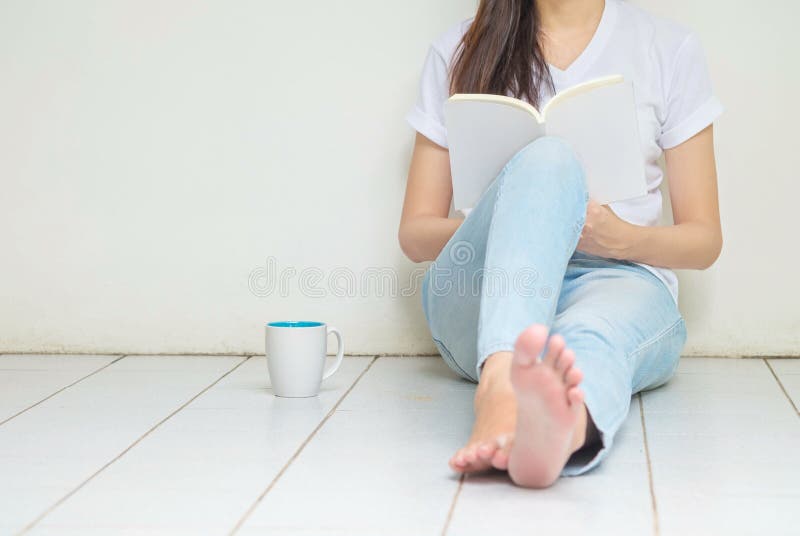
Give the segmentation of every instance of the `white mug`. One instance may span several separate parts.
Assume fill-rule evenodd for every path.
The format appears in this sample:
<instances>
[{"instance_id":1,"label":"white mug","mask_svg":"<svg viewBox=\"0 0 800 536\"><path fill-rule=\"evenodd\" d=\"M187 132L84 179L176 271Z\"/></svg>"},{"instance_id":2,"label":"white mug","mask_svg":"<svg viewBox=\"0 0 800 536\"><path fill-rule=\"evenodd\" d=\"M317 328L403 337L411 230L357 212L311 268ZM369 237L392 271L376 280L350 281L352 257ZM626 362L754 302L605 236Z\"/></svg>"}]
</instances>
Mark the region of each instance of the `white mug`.
<instances>
[{"instance_id":1,"label":"white mug","mask_svg":"<svg viewBox=\"0 0 800 536\"><path fill-rule=\"evenodd\" d=\"M342 361L344 350L343 340L340 332L335 327L328 327L324 322L298 321L271 322L266 325L265 344L268 367L273 393L280 397L310 397L318 395L322 381L335 373ZM323 372L327 350L327 338L330 333L334 334L338 341L338 350L335 363Z\"/></svg>"}]
</instances>

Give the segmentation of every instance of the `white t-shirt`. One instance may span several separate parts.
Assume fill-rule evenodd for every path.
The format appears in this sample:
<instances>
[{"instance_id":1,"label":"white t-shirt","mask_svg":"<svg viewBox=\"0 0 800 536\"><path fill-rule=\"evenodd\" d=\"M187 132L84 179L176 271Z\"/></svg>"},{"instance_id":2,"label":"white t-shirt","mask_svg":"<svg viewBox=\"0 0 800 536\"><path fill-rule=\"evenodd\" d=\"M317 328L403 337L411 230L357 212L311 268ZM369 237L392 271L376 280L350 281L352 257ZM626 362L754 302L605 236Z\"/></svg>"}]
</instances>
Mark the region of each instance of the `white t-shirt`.
<instances>
[{"instance_id":1,"label":"white t-shirt","mask_svg":"<svg viewBox=\"0 0 800 536\"><path fill-rule=\"evenodd\" d=\"M606 0L601 20L588 46L565 71L550 65L549 69L557 92L581 82L612 74L620 74L633 82L642 149L645 156L648 193L640 197L610 204L611 209L622 219L638 225L658 225L662 210L662 200L659 188L663 174L657 162L663 150L679 145L712 123L724 109L714 94L701 43L694 32L674 22L650 14L640 8L620 0ZM449 95L448 68L458 44L475 17L471 17L453 26L436 38L430 46L423 67L416 105L407 114L406 119L413 128L441 146L448 148L443 106ZM677 303L678 283L674 271L637 262L664 281ZM539 109L553 96L544 88Z\"/></svg>"}]
</instances>

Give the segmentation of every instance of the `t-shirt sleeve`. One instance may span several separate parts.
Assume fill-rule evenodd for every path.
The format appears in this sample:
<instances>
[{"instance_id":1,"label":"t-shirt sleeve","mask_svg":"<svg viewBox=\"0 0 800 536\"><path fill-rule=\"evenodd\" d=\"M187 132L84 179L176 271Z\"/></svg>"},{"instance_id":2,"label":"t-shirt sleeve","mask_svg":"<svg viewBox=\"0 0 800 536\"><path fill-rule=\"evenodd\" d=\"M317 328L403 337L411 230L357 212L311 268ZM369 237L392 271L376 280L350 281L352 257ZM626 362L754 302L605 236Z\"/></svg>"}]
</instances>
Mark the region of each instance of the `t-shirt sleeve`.
<instances>
[{"instance_id":1,"label":"t-shirt sleeve","mask_svg":"<svg viewBox=\"0 0 800 536\"><path fill-rule=\"evenodd\" d=\"M684 40L672 62L673 68L663 76L667 83L665 94L665 112L658 143L662 149L669 149L684 142L711 124L725 110L713 91L710 74L700 40L694 32L690 32Z\"/></svg>"},{"instance_id":2,"label":"t-shirt sleeve","mask_svg":"<svg viewBox=\"0 0 800 536\"><path fill-rule=\"evenodd\" d=\"M407 113L406 120L413 128L439 145L448 148L444 116L444 104L449 96L449 90L448 65L444 58L435 47L431 45L426 56L419 83L416 105Z\"/></svg>"}]
</instances>

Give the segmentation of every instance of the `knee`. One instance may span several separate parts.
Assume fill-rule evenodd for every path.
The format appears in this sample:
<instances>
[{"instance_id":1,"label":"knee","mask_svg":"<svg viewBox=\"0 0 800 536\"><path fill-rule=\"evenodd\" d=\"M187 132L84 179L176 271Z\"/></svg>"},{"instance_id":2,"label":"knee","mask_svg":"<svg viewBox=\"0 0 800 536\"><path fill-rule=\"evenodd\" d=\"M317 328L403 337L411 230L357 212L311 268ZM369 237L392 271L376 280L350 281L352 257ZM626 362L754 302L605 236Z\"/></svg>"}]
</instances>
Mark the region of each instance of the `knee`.
<instances>
[{"instance_id":1,"label":"knee","mask_svg":"<svg viewBox=\"0 0 800 536\"><path fill-rule=\"evenodd\" d=\"M584 171L577 155L571 145L561 138L550 136L544 136L533 141L518 151L507 163L505 181L515 183L515 187L528 190L533 195L540 197L550 194L562 198L567 197L575 200L577 204L585 204L588 199Z\"/></svg>"},{"instance_id":2,"label":"knee","mask_svg":"<svg viewBox=\"0 0 800 536\"><path fill-rule=\"evenodd\" d=\"M681 355L687 336L684 319L681 317L675 324L670 332L662 336L663 341L659 341L651 355L643 355L651 352L636 352L632 358L635 365L635 372L632 382L634 392L645 391L655 389L664 385L676 374L678 368Z\"/></svg>"}]
</instances>

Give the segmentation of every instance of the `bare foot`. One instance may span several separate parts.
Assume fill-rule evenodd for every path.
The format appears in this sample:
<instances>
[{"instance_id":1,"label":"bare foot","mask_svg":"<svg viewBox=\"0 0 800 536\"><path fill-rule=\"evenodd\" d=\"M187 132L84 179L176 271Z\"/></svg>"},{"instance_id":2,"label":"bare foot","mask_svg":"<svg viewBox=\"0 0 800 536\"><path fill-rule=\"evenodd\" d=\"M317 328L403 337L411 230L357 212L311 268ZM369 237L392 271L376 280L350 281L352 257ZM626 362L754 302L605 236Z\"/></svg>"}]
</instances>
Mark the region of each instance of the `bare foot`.
<instances>
[{"instance_id":1,"label":"bare foot","mask_svg":"<svg viewBox=\"0 0 800 536\"><path fill-rule=\"evenodd\" d=\"M493 466L499 469L505 469L508 457L508 446L516 425L516 394L512 385L510 376L512 352L501 352L492 355L485 361L476 393L474 403L476 417L472 433L465 447L456 452L449 462L450 467L457 472L473 472L486 470Z\"/></svg>"},{"instance_id":2,"label":"bare foot","mask_svg":"<svg viewBox=\"0 0 800 536\"><path fill-rule=\"evenodd\" d=\"M511 365L511 382L516 393L517 419L513 443L510 448L507 465L510 477L514 483L521 486L541 488L549 486L557 479L571 454L583 445L586 438L586 427L587 413L584 404L584 393L578 386L582 378L582 372L574 366L575 354L565 346L562 336L554 335L547 342L548 330L546 326L534 324L521 333L516 343ZM536 360L547 343L547 352L540 363Z\"/></svg>"}]
</instances>

